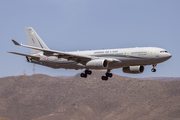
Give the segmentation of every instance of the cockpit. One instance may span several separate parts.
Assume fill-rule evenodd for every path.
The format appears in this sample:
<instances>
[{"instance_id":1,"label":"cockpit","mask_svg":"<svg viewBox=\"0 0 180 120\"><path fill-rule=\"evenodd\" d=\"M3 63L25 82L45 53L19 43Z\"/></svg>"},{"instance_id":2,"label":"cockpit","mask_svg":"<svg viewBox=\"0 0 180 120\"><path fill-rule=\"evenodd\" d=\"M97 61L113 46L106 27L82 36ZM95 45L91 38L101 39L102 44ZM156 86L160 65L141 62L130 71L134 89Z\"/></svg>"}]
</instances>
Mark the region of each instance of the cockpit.
<instances>
[{"instance_id":1,"label":"cockpit","mask_svg":"<svg viewBox=\"0 0 180 120\"><path fill-rule=\"evenodd\" d=\"M169 53L165 50L161 50L160 53Z\"/></svg>"}]
</instances>

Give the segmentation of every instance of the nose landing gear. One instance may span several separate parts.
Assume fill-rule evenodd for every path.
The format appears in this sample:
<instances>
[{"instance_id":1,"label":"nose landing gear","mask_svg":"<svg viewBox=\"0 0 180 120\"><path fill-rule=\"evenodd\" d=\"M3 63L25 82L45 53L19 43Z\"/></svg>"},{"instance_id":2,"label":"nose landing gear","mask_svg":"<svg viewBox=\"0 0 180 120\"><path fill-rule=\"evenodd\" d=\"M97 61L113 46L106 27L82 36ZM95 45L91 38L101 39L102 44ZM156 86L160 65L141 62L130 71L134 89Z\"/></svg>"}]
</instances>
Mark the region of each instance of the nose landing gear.
<instances>
[{"instance_id":1,"label":"nose landing gear","mask_svg":"<svg viewBox=\"0 0 180 120\"><path fill-rule=\"evenodd\" d=\"M156 72L155 66L156 68L157 64L153 64L155 65L151 65L154 67L150 70L153 72Z\"/></svg>"}]
</instances>

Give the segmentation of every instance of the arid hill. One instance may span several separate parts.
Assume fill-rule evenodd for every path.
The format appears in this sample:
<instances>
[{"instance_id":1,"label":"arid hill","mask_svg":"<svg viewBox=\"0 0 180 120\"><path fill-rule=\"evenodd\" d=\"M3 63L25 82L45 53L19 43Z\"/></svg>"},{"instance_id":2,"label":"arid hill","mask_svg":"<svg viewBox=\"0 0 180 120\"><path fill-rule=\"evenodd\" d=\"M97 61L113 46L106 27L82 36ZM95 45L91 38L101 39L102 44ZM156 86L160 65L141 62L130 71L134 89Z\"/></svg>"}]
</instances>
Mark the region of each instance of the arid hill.
<instances>
[{"instance_id":1,"label":"arid hill","mask_svg":"<svg viewBox=\"0 0 180 120\"><path fill-rule=\"evenodd\" d=\"M0 116L0 120L9 120L5 118L1 118Z\"/></svg>"},{"instance_id":2,"label":"arid hill","mask_svg":"<svg viewBox=\"0 0 180 120\"><path fill-rule=\"evenodd\" d=\"M180 77L150 77L146 78L138 78L136 79L143 80L150 80L163 81L176 81L176 80L180 81Z\"/></svg>"},{"instance_id":3,"label":"arid hill","mask_svg":"<svg viewBox=\"0 0 180 120\"><path fill-rule=\"evenodd\" d=\"M29 76L22 76L8 77L0 78L0 116L12 120L180 120L180 81L165 81L139 80L131 78L114 75L113 77L107 81L103 81L99 78L105 73L101 72L93 72L93 74L86 79L80 78L79 75L65 79L47 76L48 75L41 75L41 74Z\"/></svg>"}]
</instances>

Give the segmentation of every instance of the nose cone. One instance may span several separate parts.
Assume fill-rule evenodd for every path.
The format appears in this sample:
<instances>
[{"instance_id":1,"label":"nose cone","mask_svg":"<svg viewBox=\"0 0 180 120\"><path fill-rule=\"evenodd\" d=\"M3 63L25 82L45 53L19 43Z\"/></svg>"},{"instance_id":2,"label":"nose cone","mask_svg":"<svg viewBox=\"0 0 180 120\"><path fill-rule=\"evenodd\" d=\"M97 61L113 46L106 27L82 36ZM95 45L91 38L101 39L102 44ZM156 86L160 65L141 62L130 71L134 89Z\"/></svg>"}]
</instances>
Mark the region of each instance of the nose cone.
<instances>
[{"instance_id":1,"label":"nose cone","mask_svg":"<svg viewBox=\"0 0 180 120\"><path fill-rule=\"evenodd\" d=\"M166 60L170 59L172 56L170 53L166 53L164 57L166 58Z\"/></svg>"},{"instance_id":2,"label":"nose cone","mask_svg":"<svg viewBox=\"0 0 180 120\"><path fill-rule=\"evenodd\" d=\"M167 56L168 58L169 60L172 56L169 52Z\"/></svg>"},{"instance_id":3,"label":"nose cone","mask_svg":"<svg viewBox=\"0 0 180 120\"><path fill-rule=\"evenodd\" d=\"M171 58L173 56L169 53L161 53L159 59L160 62L164 62Z\"/></svg>"}]
</instances>

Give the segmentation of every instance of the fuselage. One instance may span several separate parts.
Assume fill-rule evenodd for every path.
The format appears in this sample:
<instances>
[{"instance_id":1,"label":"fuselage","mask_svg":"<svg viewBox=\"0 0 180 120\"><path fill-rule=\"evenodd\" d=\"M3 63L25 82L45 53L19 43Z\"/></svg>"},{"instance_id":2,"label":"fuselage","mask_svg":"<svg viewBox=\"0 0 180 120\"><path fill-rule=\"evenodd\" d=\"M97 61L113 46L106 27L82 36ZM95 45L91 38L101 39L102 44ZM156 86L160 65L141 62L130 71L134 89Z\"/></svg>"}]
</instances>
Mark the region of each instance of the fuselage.
<instances>
[{"instance_id":1,"label":"fuselage","mask_svg":"<svg viewBox=\"0 0 180 120\"><path fill-rule=\"evenodd\" d=\"M131 48L113 49L96 50L82 51L78 51L70 52L68 53L79 55L90 56L93 58L101 58L117 60L114 62L109 62L108 68L105 69L112 69L125 67L129 66L144 65L148 65L157 64L165 61L169 59L172 55L165 50L165 49L154 47L139 47L137 48ZM39 54L41 57L42 58L38 61L33 61L38 63L37 64L45 65L46 66L50 66L54 68L58 68L75 69L82 69L86 68L86 66L82 64L78 63L74 61L68 60L63 58L59 58L55 56L46 56L40 53Z\"/></svg>"}]
</instances>

